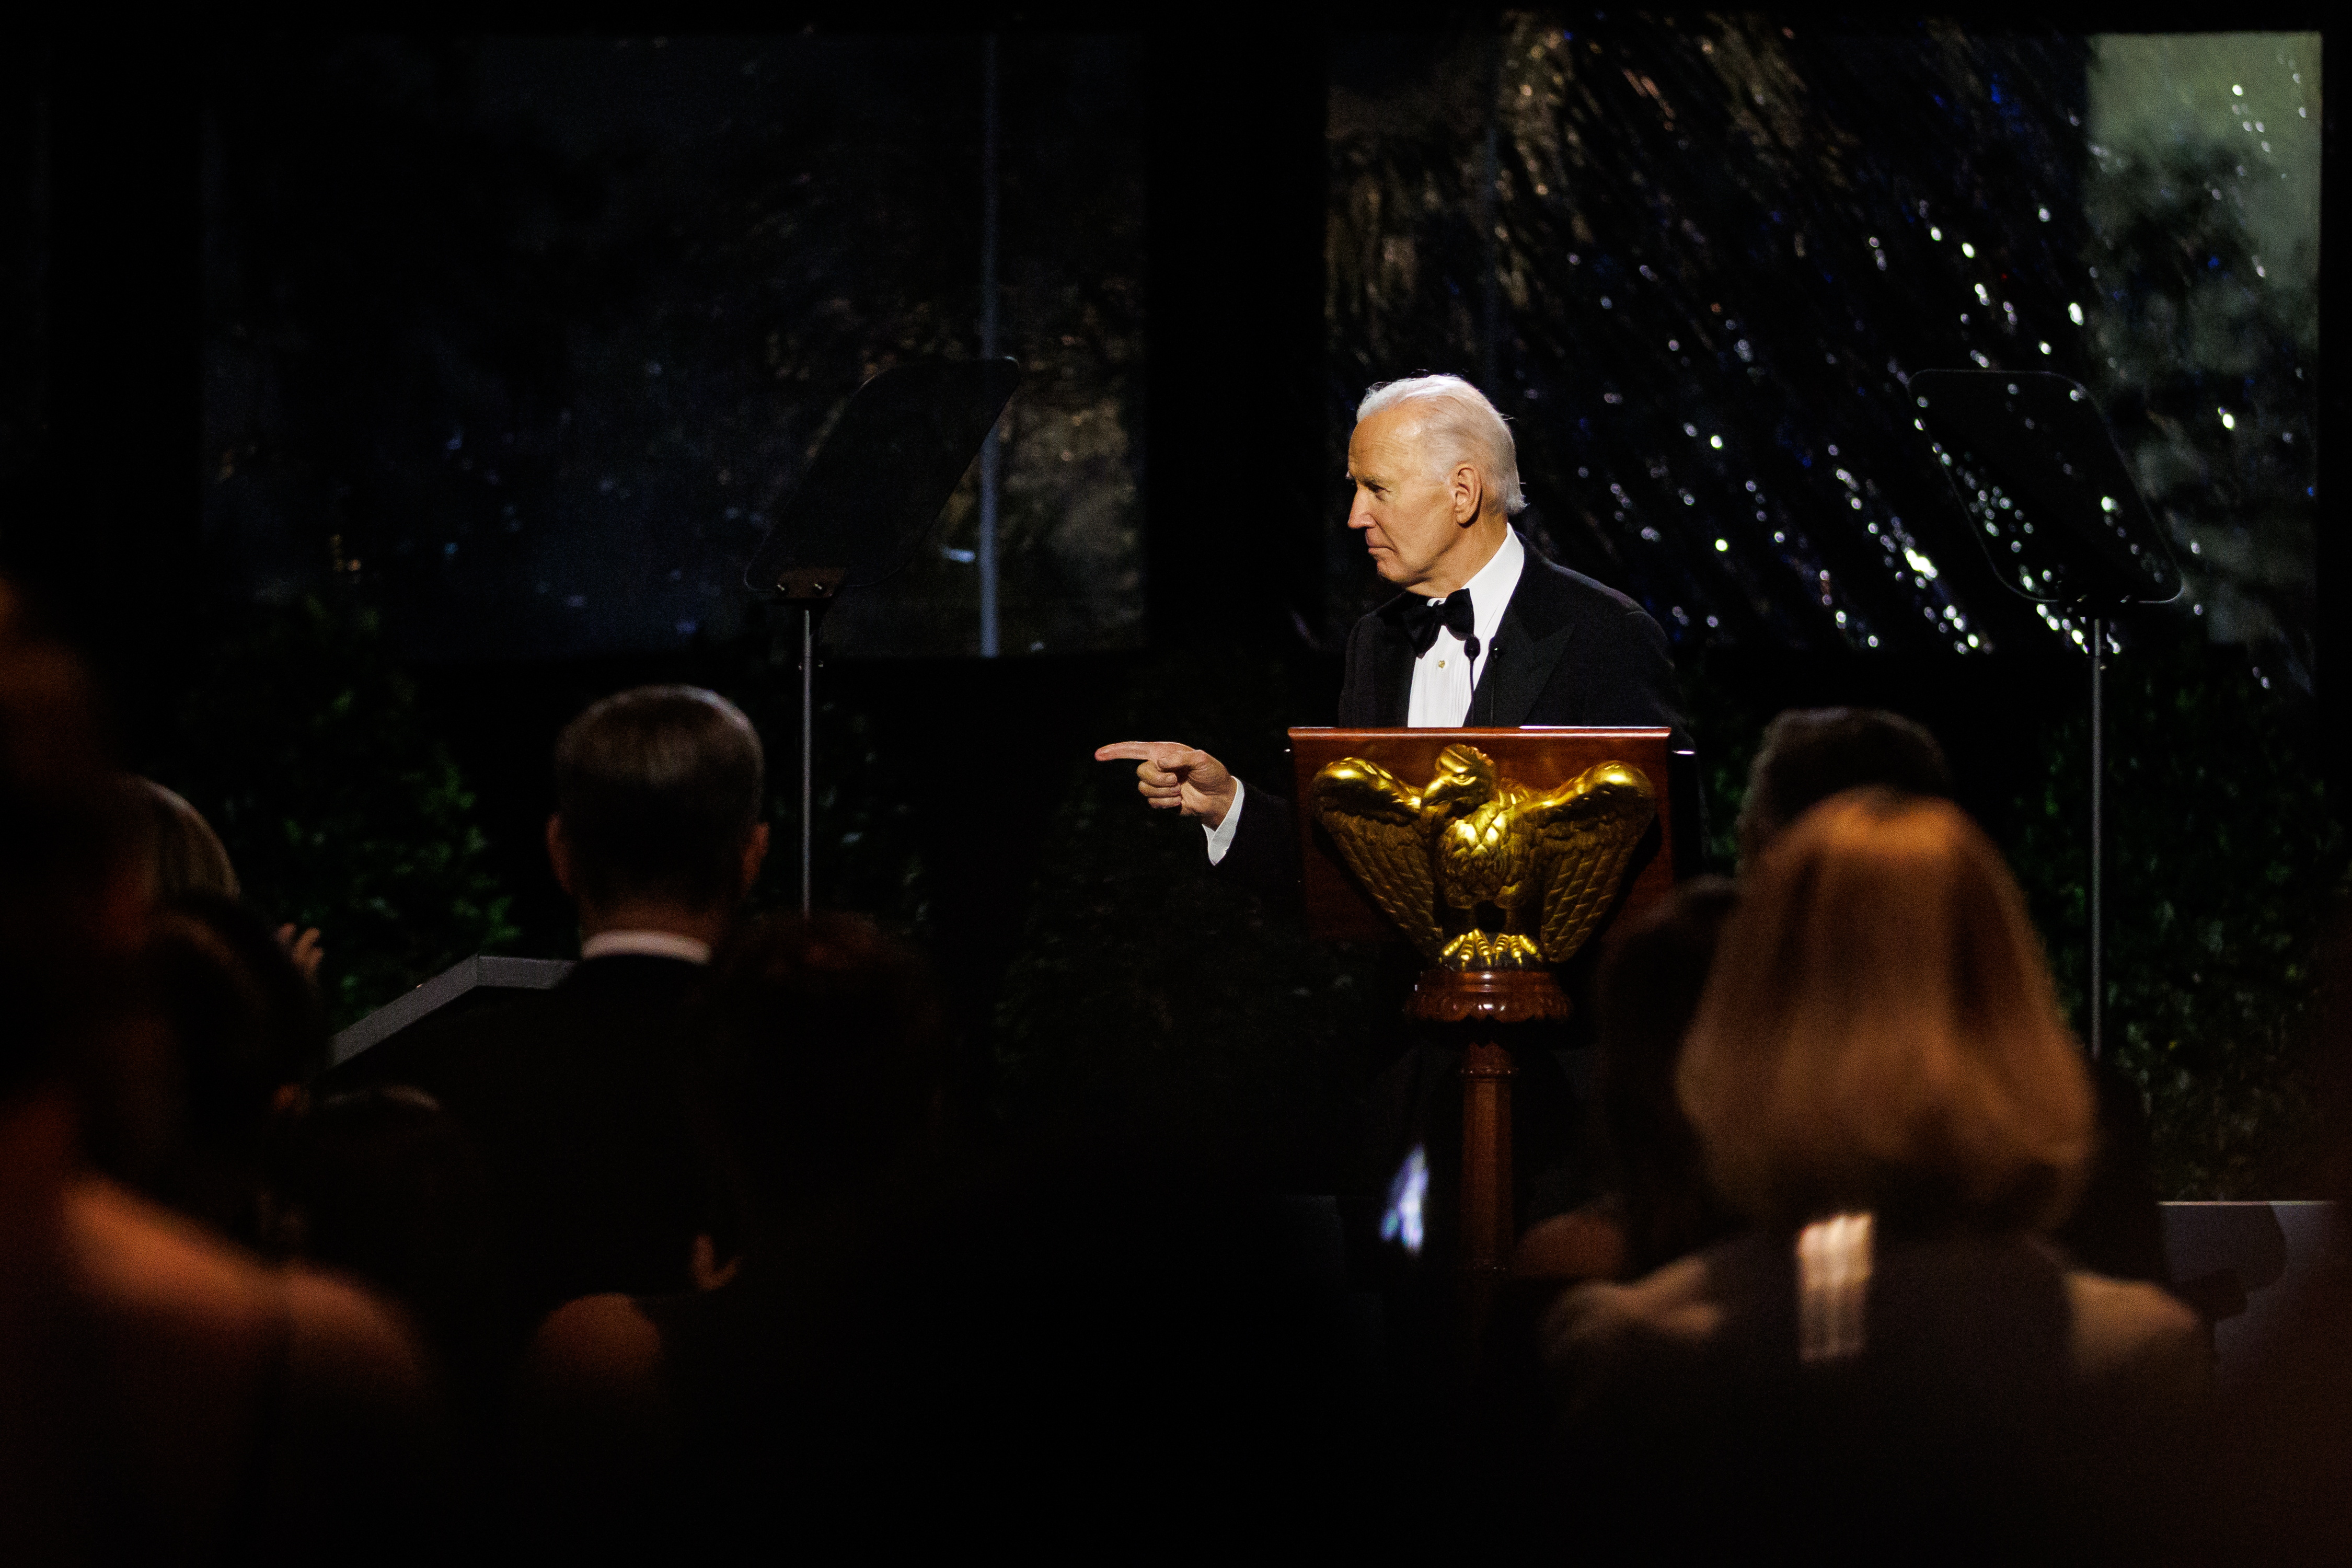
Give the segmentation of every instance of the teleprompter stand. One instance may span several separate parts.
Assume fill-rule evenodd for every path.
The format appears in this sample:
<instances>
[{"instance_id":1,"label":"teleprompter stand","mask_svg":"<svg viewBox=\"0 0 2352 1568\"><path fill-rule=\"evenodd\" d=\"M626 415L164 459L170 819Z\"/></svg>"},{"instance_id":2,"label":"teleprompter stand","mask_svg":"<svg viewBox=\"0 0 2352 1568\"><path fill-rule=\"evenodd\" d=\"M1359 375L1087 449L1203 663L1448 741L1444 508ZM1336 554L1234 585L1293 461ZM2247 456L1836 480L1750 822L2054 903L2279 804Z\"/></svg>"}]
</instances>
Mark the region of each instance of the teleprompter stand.
<instances>
[{"instance_id":1,"label":"teleprompter stand","mask_svg":"<svg viewBox=\"0 0 2352 1568\"><path fill-rule=\"evenodd\" d=\"M1350 757L1374 762L1405 780L1429 779L1445 747L1473 745L1495 760L1502 777L1546 791L1601 763L1620 762L1644 773L1655 794L1656 816L1627 866L1610 921L1668 892L1675 879L1677 826L1669 730L1530 727L1517 729L1291 730L1307 933L1320 939L1377 942L1394 938L1395 928L1349 872L1331 837L1303 804L1314 799L1313 780L1326 764ZM1456 971L1431 967L1421 973L1405 1011L1458 1048L1462 1097L1462 1157L1458 1181L1460 1277L1465 1326L1473 1352L1496 1294L1511 1271L1517 1235L1513 1184L1512 1094L1517 1052L1549 1037L1543 1028L1568 1019L1571 1002L1549 968ZM1606 921L1586 945L1604 938Z\"/></svg>"},{"instance_id":2,"label":"teleprompter stand","mask_svg":"<svg viewBox=\"0 0 2352 1568\"><path fill-rule=\"evenodd\" d=\"M1952 370L1919 372L1910 381L1919 428L1953 487L1974 538L1997 578L2012 593L2083 623L2072 634L2090 657L2090 733L2087 1043L2094 1060L2104 1053L2104 671L2112 624L2130 605L2170 603L2183 588L2179 567L2086 389L2056 374Z\"/></svg>"},{"instance_id":3,"label":"teleprompter stand","mask_svg":"<svg viewBox=\"0 0 2352 1568\"><path fill-rule=\"evenodd\" d=\"M817 625L823 612L845 592L877 584L906 566L987 439L1020 380L1020 366L1009 357L971 362L919 361L885 370L864 384L848 402L746 570L745 582L754 592L781 598L797 612L801 705L799 815L801 909L813 909L814 733Z\"/></svg>"}]
</instances>

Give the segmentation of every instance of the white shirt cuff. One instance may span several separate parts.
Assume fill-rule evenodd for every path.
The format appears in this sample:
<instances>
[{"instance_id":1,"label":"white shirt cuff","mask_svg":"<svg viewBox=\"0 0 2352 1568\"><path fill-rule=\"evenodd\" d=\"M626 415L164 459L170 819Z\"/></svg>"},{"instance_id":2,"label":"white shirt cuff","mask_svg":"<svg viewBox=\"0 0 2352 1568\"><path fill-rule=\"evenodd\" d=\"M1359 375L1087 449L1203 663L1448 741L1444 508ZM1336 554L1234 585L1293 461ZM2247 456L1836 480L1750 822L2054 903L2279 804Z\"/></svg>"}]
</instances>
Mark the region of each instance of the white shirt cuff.
<instances>
[{"instance_id":1,"label":"white shirt cuff","mask_svg":"<svg viewBox=\"0 0 2352 1568\"><path fill-rule=\"evenodd\" d=\"M1207 842L1208 860L1213 867L1221 863L1232 844L1243 807L1245 790L1241 781L1236 777L1234 802L1219 826L1213 829L1202 824L1202 827Z\"/></svg>"}]
</instances>

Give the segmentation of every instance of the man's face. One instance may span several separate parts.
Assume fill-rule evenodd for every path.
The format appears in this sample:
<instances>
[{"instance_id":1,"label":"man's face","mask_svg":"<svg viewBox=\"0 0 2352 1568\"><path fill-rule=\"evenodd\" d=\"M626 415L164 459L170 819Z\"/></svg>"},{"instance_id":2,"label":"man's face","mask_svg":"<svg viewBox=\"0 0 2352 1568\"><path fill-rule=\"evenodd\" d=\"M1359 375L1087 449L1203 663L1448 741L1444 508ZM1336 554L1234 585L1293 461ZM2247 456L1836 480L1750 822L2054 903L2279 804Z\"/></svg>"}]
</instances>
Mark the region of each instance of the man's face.
<instances>
[{"instance_id":1,"label":"man's face","mask_svg":"<svg viewBox=\"0 0 2352 1568\"><path fill-rule=\"evenodd\" d=\"M1360 422L1349 439L1348 476L1355 489L1348 526L1362 532L1375 569L1384 580L1410 590L1449 579L1449 558L1470 551L1483 490L1475 469L1465 464L1444 475L1431 460L1410 404L1387 408Z\"/></svg>"}]
</instances>

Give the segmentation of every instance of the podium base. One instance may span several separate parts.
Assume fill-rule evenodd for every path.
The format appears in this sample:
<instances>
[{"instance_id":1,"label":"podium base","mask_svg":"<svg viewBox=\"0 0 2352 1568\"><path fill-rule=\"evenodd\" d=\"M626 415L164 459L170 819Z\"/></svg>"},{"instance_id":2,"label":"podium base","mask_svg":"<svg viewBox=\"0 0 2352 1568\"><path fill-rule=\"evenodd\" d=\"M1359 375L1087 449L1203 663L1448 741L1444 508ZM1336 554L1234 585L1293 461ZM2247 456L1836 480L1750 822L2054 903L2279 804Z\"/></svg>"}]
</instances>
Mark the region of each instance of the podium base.
<instances>
[{"instance_id":1,"label":"podium base","mask_svg":"<svg viewBox=\"0 0 2352 1568\"><path fill-rule=\"evenodd\" d=\"M1571 1005L1549 969L1460 971L1432 969L1422 972L1407 1006L1408 1016L1418 1020L1451 1024L1476 1021L1497 1025L1567 1019L1572 1012Z\"/></svg>"}]
</instances>

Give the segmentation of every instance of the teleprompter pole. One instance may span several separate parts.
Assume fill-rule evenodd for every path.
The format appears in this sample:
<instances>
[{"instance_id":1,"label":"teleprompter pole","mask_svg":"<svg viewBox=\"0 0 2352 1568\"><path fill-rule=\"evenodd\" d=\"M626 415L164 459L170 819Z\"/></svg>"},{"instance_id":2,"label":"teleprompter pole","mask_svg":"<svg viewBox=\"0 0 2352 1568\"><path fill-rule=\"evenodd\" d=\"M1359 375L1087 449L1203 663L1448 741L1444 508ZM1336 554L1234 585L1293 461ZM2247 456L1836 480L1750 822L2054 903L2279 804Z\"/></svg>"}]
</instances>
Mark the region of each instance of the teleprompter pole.
<instances>
[{"instance_id":1,"label":"teleprompter pole","mask_svg":"<svg viewBox=\"0 0 2352 1568\"><path fill-rule=\"evenodd\" d=\"M964 363L924 357L876 374L854 394L744 572L745 586L762 595L772 595L798 611L801 679L801 908L814 910L814 770L817 626L826 607L847 587L882 581L907 563L1001 416L1021 372L1010 359ZM772 653L780 658L788 623L778 623Z\"/></svg>"},{"instance_id":2,"label":"teleprompter pole","mask_svg":"<svg viewBox=\"0 0 2352 1568\"><path fill-rule=\"evenodd\" d=\"M842 568L791 568L781 574L775 588L799 615L800 733L799 845L800 852L800 908L804 914L814 908L814 679L817 664L816 630L820 616L838 593L847 573Z\"/></svg>"},{"instance_id":3,"label":"teleprompter pole","mask_svg":"<svg viewBox=\"0 0 2352 1568\"><path fill-rule=\"evenodd\" d=\"M800 662L801 689L800 782L799 824L800 849L800 909L804 915L813 911L813 806L815 632L818 605L806 600L801 605L802 628Z\"/></svg>"},{"instance_id":4,"label":"teleprompter pole","mask_svg":"<svg viewBox=\"0 0 2352 1568\"><path fill-rule=\"evenodd\" d=\"M2095 614L2090 617L2091 667L2089 867L2087 887L2088 918L2088 989L2085 1005L2089 1052L2095 1061L2101 1059L2103 1049L2104 979L2104 670L2107 617Z\"/></svg>"},{"instance_id":5,"label":"teleprompter pole","mask_svg":"<svg viewBox=\"0 0 2352 1568\"><path fill-rule=\"evenodd\" d=\"M983 44L983 80L982 358L992 361L999 356L999 302L998 270L1000 198L999 163L1000 103L999 40L992 32ZM995 658L1000 652L998 535L1002 450L992 429L982 447L977 561L981 596L981 654Z\"/></svg>"}]
</instances>

